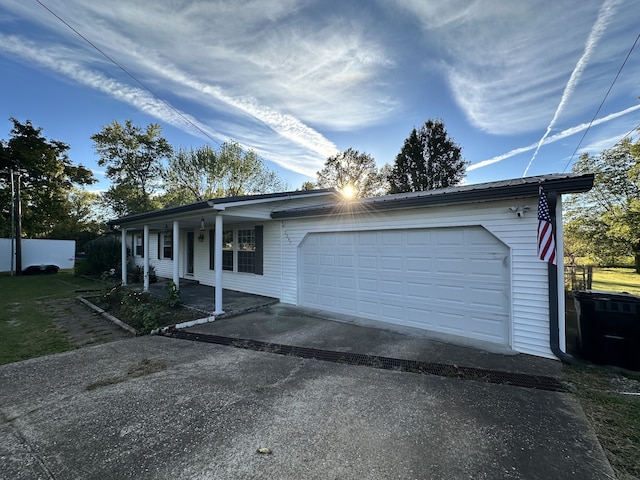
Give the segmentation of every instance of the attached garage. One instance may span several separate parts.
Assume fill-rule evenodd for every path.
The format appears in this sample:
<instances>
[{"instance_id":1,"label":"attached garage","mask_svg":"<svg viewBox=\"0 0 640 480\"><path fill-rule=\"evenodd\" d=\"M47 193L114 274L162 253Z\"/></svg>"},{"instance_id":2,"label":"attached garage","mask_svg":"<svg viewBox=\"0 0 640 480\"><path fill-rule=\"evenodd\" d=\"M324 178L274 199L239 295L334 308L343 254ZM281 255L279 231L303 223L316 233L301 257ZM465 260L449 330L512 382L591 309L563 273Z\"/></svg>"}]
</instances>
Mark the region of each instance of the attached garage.
<instances>
[{"instance_id":1,"label":"attached garage","mask_svg":"<svg viewBox=\"0 0 640 480\"><path fill-rule=\"evenodd\" d=\"M299 304L305 306L458 336L505 345L510 344L510 252L507 246L481 226L368 231L310 233L304 238L299 251Z\"/></svg>"}]
</instances>

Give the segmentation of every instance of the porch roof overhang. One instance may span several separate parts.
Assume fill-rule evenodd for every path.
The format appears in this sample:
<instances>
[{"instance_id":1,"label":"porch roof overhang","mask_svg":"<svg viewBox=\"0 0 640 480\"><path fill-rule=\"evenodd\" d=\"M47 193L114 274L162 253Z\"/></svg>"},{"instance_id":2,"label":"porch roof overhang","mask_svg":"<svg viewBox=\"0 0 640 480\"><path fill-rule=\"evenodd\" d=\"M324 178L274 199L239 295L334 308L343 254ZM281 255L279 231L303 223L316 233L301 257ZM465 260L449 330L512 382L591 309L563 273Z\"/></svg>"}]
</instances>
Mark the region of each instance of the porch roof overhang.
<instances>
[{"instance_id":1,"label":"porch roof overhang","mask_svg":"<svg viewBox=\"0 0 640 480\"><path fill-rule=\"evenodd\" d=\"M181 227L195 227L200 226L201 218L206 218L208 224L217 213L224 212L226 222L254 220L270 220L270 211L266 210L264 214L256 213L255 209L248 213L243 213L241 207L278 202L285 202L289 200L318 197L337 198L339 194L335 189L320 189L316 190L285 192L255 195L246 195L212 199L160 210L122 217L107 222L112 227L118 226L126 228L140 228L144 225L148 225L153 229L170 229L172 221L179 220Z\"/></svg>"},{"instance_id":2,"label":"porch roof overhang","mask_svg":"<svg viewBox=\"0 0 640 480\"><path fill-rule=\"evenodd\" d=\"M270 215L274 219L301 218L305 217L335 215L351 215L357 213L369 213L380 211L424 207L467 204L490 201L537 197L539 186L543 186L547 193L554 192L558 194L579 193L589 191L593 186L594 174L550 174L548 175L520 178L508 180L460 186L442 189L396 194L342 202L313 207L276 210Z\"/></svg>"}]
</instances>

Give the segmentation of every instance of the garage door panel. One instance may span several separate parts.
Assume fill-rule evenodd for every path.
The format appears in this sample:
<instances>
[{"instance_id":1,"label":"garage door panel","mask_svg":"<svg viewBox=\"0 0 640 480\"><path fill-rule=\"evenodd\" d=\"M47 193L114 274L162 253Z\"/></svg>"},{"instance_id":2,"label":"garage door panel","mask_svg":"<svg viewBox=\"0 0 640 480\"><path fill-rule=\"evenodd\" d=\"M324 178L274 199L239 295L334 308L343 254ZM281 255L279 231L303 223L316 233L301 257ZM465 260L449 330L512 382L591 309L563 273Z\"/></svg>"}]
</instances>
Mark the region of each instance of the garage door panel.
<instances>
[{"instance_id":1,"label":"garage door panel","mask_svg":"<svg viewBox=\"0 0 640 480\"><path fill-rule=\"evenodd\" d=\"M386 271L393 272L402 273L404 269L404 262L402 257L398 256L391 256L381 255L380 260L380 269Z\"/></svg>"},{"instance_id":2,"label":"garage door panel","mask_svg":"<svg viewBox=\"0 0 640 480\"><path fill-rule=\"evenodd\" d=\"M300 301L303 305L405 325L505 344L509 344L510 304L509 252L507 247L482 227L458 227L452 228L310 234L300 247Z\"/></svg>"},{"instance_id":3,"label":"garage door panel","mask_svg":"<svg viewBox=\"0 0 640 480\"><path fill-rule=\"evenodd\" d=\"M404 243L408 246L413 246L426 247L431 244L431 232L427 230L406 230L404 236Z\"/></svg>"},{"instance_id":4,"label":"garage door panel","mask_svg":"<svg viewBox=\"0 0 640 480\"><path fill-rule=\"evenodd\" d=\"M382 280L380 284L381 286L381 293L384 295L393 295L401 297L403 296L405 289L404 282L398 281Z\"/></svg>"},{"instance_id":5,"label":"garage door panel","mask_svg":"<svg viewBox=\"0 0 640 480\"><path fill-rule=\"evenodd\" d=\"M383 304L381 307L383 318L388 319L387 321L391 321L397 323L403 320L405 316L404 308L400 306L391 304Z\"/></svg>"},{"instance_id":6,"label":"garage door panel","mask_svg":"<svg viewBox=\"0 0 640 480\"><path fill-rule=\"evenodd\" d=\"M303 265L308 267L312 267L317 265L318 263L318 259L317 255L310 255L308 254L303 256L302 261Z\"/></svg>"},{"instance_id":7,"label":"garage door panel","mask_svg":"<svg viewBox=\"0 0 640 480\"><path fill-rule=\"evenodd\" d=\"M455 275L457 277L466 275L466 270L464 268L465 260L458 257L441 257L432 259L433 271L439 273L451 275Z\"/></svg>"},{"instance_id":8,"label":"garage door panel","mask_svg":"<svg viewBox=\"0 0 640 480\"><path fill-rule=\"evenodd\" d=\"M336 296L323 294L324 295L318 295L319 306L323 307L324 308L335 308L337 305L336 300Z\"/></svg>"},{"instance_id":9,"label":"garage door panel","mask_svg":"<svg viewBox=\"0 0 640 480\"><path fill-rule=\"evenodd\" d=\"M336 255L336 264L341 267L354 267L355 265L355 259L354 255L350 254L351 255Z\"/></svg>"},{"instance_id":10,"label":"garage door panel","mask_svg":"<svg viewBox=\"0 0 640 480\"><path fill-rule=\"evenodd\" d=\"M305 284L312 285L317 285L318 281L318 276L314 274L309 273L305 273L303 276L303 281Z\"/></svg>"},{"instance_id":11,"label":"garage door panel","mask_svg":"<svg viewBox=\"0 0 640 480\"><path fill-rule=\"evenodd\" d=\"M431 262L431 258L425 257L419 257L410 253L406 258L406 272L412 273L423 274L426 272L432 272Z\"/></svg>"},{"instance_id":12,"label":"garage door panel","mask_svg":"<svg viewBox=\"0 0 640 480\"><path fill-rule=\"evenodd\" d=\"M377 268L377 257L373 255L365 255L359 254L357 258L357 264L358 268L362 268L375 269Z\"/></svg>"},{"instance_id":13,"label":"garage door panel","mask_svg":"<svg viewBox=\"0 0 640 480\"><path fill-rule=\"evenodd\" d=\"M448 247L457 246L462 247L465 243L465 234L459 230L455 229L434 229L432 234L435 240L435 245L444 246Z\"/></svg>"},{"instance_id":14,"label":"garage door panel","mask_svg":"<svg viewBox=\"0 0 640 480\"><path fill-rule=\"evenodd\" d=\"M503 279L505 266L504 266L506 258L503 257L495 258L480 257L476 258L468 258L468 274L480 277L493 277L502 282Z\"/></svg>"},{"instance_id":15,"label":"garage door panel","mask_svg":"<svg viewBox=\"0 0 640 480\"><path fill-rule=\"evenodd\" d=\"M378 284L377 279L359 278L357 284L358 284L358 288L361 292L365 294L369 293L378 294Z\"/></svg>"},{"instance_id":16,"label":"garage door panel","mask_svg":"<svg viewBox=\"0 0 640 480\"><path fill-rule=\"evenodd\" d=\"M483 287L469 287L468 292L469 298L468 302L472 307L476 307L494 311L501 311L500 307L505 301L505 292L494 289Z\"/></svg>"},{"instance_id":17,"label":"garage door panel","mask_svg":"<svg viewBox=\"0 0 640 480\"><path fill-rule=\"evenodd\" d=\"M378 315L379 311L379 306L377 301L368 301L364 299L359 299L357 303L357 309L358 313L364 314L368 316L374 316Z\"/></svg>"},{"instance_id":18,"label":"garage door panel","mask_svg":"<svg viewBox=\"0 0 640 480\"><path fill-rule=\"evenodd\" d=\"M341 289L355 289L356 287L356 281L355 277L337 276L337 279L336 286Z\"/></svg>"},{"instance_id":19,"label":"garage door panel","mask_svg":"<svg viewBox=\"0 0 640 480\"><path fill-rule=\"evenodd\" d=\"M385 232L379 232L380 238L378 244L386 248L394 248L402 244L402 240L403 236L401 231L389 231Z\"/></svg>"},{"instance_id":20,"label":"garage door panel","mask_svg":"<svg viewBox=\"0 0 640 480\"><path fill-rule=\"evenodd\" d=\"M320 275L318 279L317 285L321 287L334 287L336 282L336 278L334 276L328 275Z\"/></svg>"},{"instance_id":21,"label":"garage door panel","mask_svg":"<svg viewBox=\"0 0 640 480\"><path fill-rule=\"evenodd\" d=\"M331 254L323 254L318 256L318 265L323 266L331 266L335 265L335 255Z\"/></svg>"},{"instance_id":22,"label":"garage door panel","mask_svg":"<svg viewBox=\"0 0 640 480\"><path fill-rule=\"evenodd\" d=\"M352 298L338 297L337 306L346 313L357 313L357 302Z\"/></svg>"},{"instance_id":23,"label":"garage door panel","mask_svg":"<svg viewBox=\"0 0 640 480\"><path fill-rule=\"evenodd\" d=\"M363 247L368 246L376 246L378 240L377 236L377 232L356 232L356 240L357 238L356 244Z\"/></svg>"},{"instance_id":24,"label":"garage door panel","mask_svg":"<svg viewBox=\"0 0 640 480\"><path fill-rule=\"evenodd\" d=\"M463 306L467 300L465 297L465 286L441 285L437 285L434 287L435 293L435 298L437 298L440 303L451 304L455 304Z\"/></svg>"}]
</instances>

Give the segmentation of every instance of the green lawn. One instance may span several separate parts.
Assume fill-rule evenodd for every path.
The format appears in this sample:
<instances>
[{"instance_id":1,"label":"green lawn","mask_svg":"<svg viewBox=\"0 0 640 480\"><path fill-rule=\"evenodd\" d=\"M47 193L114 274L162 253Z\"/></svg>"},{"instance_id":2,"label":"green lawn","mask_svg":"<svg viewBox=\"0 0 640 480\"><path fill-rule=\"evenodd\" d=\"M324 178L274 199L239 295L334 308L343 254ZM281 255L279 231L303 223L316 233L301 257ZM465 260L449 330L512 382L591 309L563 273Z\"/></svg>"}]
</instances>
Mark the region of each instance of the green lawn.
<instances>
[{"instance_id":1,"label":"green lawn","mask_svg":"<svg viewBox=\"0 0 640 480\"><path fill-rule=\"evenodd\" d=\"M584 364L565 366L566 380L570 390L577 398L594 429L608 459L620 480L640 479L640 399L637 392L640 384L640 372L633 372L615 368Z\"/></svg>"},{"instance_id":2,"label":"green lawn","mask_svg":"<svg viewBox=\"0 0 640 480\"><path fill-rule=\"evenodd\" d=\"M74 297L77 289L96 289L96 282L75 276L70 272L60 272L54 275L18 276L0 275L0 365L65 351L72 348L68 341L58 330L47 311L42 305L43 300Z\"/></svg>"},{"instance_id":3,"label":"green lawn","mask_svg":"<svg viewBox=\"0 0 640 480\"><path fill-rule=\"evenodd\" d=\"M617 292L625 292L640 296L640 274L635 273L635 269L631 268L600 268L594 267L593 272L593 278L592 289L597 290L601 290Z\"/></svg>"}]
</instances>

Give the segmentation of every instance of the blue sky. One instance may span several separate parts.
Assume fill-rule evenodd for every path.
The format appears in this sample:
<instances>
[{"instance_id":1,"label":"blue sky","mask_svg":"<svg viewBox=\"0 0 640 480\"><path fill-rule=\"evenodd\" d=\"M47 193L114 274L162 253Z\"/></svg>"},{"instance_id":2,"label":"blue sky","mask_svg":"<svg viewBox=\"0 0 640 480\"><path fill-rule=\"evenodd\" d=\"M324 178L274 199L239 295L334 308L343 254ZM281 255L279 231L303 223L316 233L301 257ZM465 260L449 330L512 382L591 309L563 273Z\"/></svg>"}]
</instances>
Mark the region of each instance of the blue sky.
<instances>
[{"instance_id":1,"label":"blue sky","mask_svg":"<svg viewBox=\"0 0 640 480\"><path fill-rule=\"evenodd\" d=\"M570 1L436 0L250 0L243 2L228 0L176 0L87 2L83 0L0 0L0 138L9 139L11 116L43 128L44 136L70 144L70 159L91 168L100 182L92 189L106 189L109 185L97 163L90 136L112 121L132 120L137 126L159 123L172 146L187 148L233 140L257 152L294 189L314 177L328 156L351 147L374 156L379 166L392 162L412 128L421 126L428 118L440 118L470 164L465 182L472 183L567 171L582 152L597 153L612 146L640 124L640 45L633 50L574 158L570 159L639 34L636 0ZM74 29L157 95L150 93L77 34Z\"/></svg>"}]
</instances>

